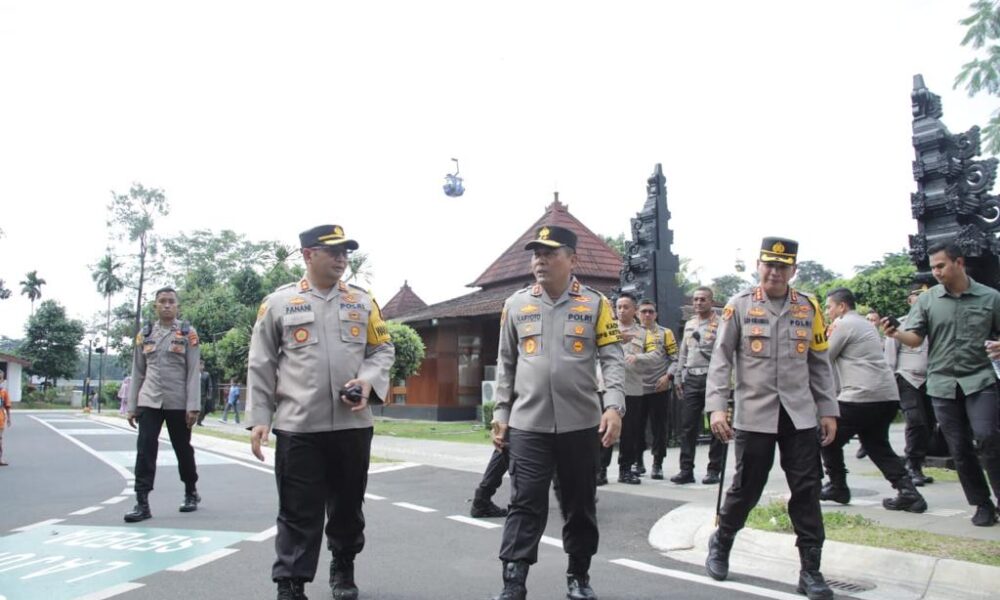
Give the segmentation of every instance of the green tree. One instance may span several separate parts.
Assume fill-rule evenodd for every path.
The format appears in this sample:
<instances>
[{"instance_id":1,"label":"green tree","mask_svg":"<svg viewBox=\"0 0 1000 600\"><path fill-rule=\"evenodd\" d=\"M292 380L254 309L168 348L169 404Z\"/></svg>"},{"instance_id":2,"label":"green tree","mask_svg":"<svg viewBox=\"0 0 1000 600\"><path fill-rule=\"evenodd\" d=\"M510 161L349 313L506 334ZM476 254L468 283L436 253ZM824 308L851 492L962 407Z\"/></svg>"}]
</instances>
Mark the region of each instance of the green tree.
<instances>
[{"instance_id":1,"label":"green tree","mask_svg":"<svg viewBox=\"0 0 1000 600\"><path fill-rule=\"evenodd\" d=\"M127 194L117 194L112 190L112 200L108 207L109 214L108 227L110 231L116 231L119 239L127 239L132 243L138 242L139 248L136 255L137 267L135 318L129 338L135 337L140 328L144 286L147 275L147 260L157 252L157 239L154 233L155 220L157 216L166 216L169 212L169 204L162 190L154 188L147 188L139 183L133 183Z\"/></svg>"},{"instance_id":2,"label":"green tree","mask_svg":"<svg viewBox=\"0 0 1000 600\"><path fill-rule=\"evenodd\" d=\"M119 274L122 268L122 264L116 260L109 250L101 259L92 273L92 278L97 287L97 291L106 298L107 306L105 325L105 336L106 344L110 341L111 325L111 300L113 295L123 289L125 285ZM109 351L106 345L104 352L100 353L98 372L98 389L103 389L104 373L104 360Z\"/></svg>"},{"instance_id":3,"label":"green tree","mask_svg":"<svg viewBox=\"0 0 1000 600\"><path fill-rule=\"evenodd\" d=\"M812 261L800 261L797 266L793 286L797 289L811 293L815 293L818 288L825 283L832 280L839 279L840 275L828 269L818 262Z\"/></svg>"},{"instance_id":4,"label":"green tree","mask_svg":"<svg viewBox=\"0 0 1000 600\"><path fill-rule=\"evenodd\" d=\"M38 277L36 269L26 274L26 279L19 282L22 287L21 294L27 296L31 303L31 314L34 314L34 302L42 296L41 287L46 284L45 280Z\"/></svg>"},{"instance_id":5,"label":"green tree","mask_svg":"<svg viewBox=\"0 0 1000 600\"><path fill-rule=\"evenodd\" d=\"M425 347L418 333L412 328L405 324L389 321L387 325L390 336L395 349L395 359L390 371L390 381L394 383L398 381L402 381L418 372L425 355Z\"/></svg>"},{"instance_id":6,"label":"green tree","mask_svg":"<svg viewBox=\"0 0 1000 600\"><path fill-rule=\"evenodd\" d=\"M715 300L724 304L734 295L749 285L747 281L740 276L735 274L729 274L714 278L710 286L712 289Z\"/></svg>"},{"instance_id":7,"label":"green tree","mask_svg":"<svg viewBox=\"0 0 1000 600\"><path fill-rule=\"evenodd\" d=\"M26 327L26 336L19 350L24 357L33 362L28 372L42 376L48 382L54 382L60 378L69 378L74 374L79 357L77 349L84 335L84 324L78 320L68 319L64 307L53 300L46 300L40 304L39 311L31 316Z\"/></svg>"},{"instance_id":8,"label":"green tree","mask_svg":"<svg viewBox=\"0 0 1000 600\"><path fill-rule=\"evenodd\" d=\"M983 55L963 65L954 82L953 88L964 86L970 97L982 92L995 96L1000 96L1000 20L1000 10L995 0L978 0L969 5L974 13L959 22L968 28L960 45L969 46L976 52ZM994 154L1000 153L1000 109L993 112L989 121L982 131L982 135L985 151Z\"/></svg>"},{"instance_id":9,"label":"green tree","mask_svg":"<svg viewBox=\"0 0 1000 600\"><path fill-rule=\"evenodd\" d=\"M12 291L10 289L6 288L4 280L0 278L0 300L7 299L12 295Z\"/></svg>"},{"instance_id":10,"label":"green tree","mask_svg":"<svg viewBox=\"0 0 1000 600\"><path fill-rule=\"evenodd\" d=\"M348 258L348 265L346 281L353 282L358 285L362 282L366 285L370 285L373 274L373 270L369 261L369 256L367 253L354 251Z\"/></svg>"},{"instance_id":11,"label":"green tree","mask_svg":"<svg viewBox=\"0 0 1000 600\"><path fill-rule=\"evenodd\" d=\"M264 263L273 255L276 242L252 242L243 235L229 229L216 233L205 228L163 239L162 245L166 276L171 280L179 282L185 280L189 273L196 271L200 272L199 277L210 278L216 281L225 281L234 273L246 268L253 268Z\"/></svg>"},{"instance_id":12,"label":"green tree","mask_svg":"<svg viewBox=\"0 0 1000 600\"><path fill-rule=\"evenodd\" d=\"M626 239L624 233L619 233L617 237L613 237L608 235L600 235L601 239L622 258L626 255L629 243Z\"/></svg>"},{"instance_id":13,"label":"green tree","mask_svg":"<svg viewBox=\"0 0 1000 600\"><path fill-rule=\"evenodd\" d=\"M675 278L677 284L681 291L682 295L689 296L693 293L695 289L701 285L700 280L700 269L696 269L692 268L692 259L680 256L679 261L679 268Z\"/></svg>"},{"instance_id":14,"label":"green tree","mask_svg":"<svg viewBox=\"0 0 1000 600\"><path fill-rule=\"evenodd\" d=\"M886 254L882 260L874 262L860 271L853 279L851 287L855 294L858 302L878 311L882 315L906 315L909 309L906 298L916 270L905 252Z\"/></svg>"}]
</instances>

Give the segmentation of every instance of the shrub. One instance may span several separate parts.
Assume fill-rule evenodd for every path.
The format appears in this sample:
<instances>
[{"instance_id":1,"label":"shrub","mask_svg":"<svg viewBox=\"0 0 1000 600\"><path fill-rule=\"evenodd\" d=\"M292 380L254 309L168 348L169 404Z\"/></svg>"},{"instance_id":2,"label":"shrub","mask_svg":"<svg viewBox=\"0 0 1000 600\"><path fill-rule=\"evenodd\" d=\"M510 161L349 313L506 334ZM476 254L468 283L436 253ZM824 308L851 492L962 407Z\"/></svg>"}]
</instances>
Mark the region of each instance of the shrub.
<instances>
[{"instance_id":1,"label":"shrub","mask_svg":"<svg viewBox=\"0 0 1000 600\"><path fill-rule=\"evenodd\" d=\"M425 347L420 337L414 329L404 324L389 321L387 325L392 342L395 348L395 359L390 372L390 380L394 383L402 381L418 372L425 355Z\"/></svg>"}]
</instances>

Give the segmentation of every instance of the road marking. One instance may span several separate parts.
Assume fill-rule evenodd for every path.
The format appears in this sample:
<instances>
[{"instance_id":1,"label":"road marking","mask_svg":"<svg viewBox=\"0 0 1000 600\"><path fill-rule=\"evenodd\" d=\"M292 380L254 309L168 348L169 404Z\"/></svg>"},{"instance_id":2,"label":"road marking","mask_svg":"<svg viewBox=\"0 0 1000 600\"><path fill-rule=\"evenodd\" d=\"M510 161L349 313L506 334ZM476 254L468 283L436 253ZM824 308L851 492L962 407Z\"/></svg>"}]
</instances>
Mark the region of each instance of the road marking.
<instances>
[{"instance_id":1,"label":"road marking","mask_svg":"<svg viewBox=\"0 0 1000 600\"><path fill-rule=\"evenodd\" d=\"M51 519L42 521L32 524L18 528L12 529L11 531L21 532L28 531L35 528L42 527L62 522L65 519Z\"/></svg>"},{"instance_id":2,"label":"road marking","mask_svg":"<svg viewBox=\"0 0 1000 600\"><path fill-rule=\"evenodd\" d=\"M103 506L93 506L85 508L76 511L68 514L73 516L86 515L103 509Z\"/></svg>"},{"instance_id":3,"label":"road marking","mask_svg":"<svg viewBox=\"0 0 1000 600\"><path fill-rule=\"evenodd\" d=\"M128 499L128 496L117 496L108 499L102 502L103 505L111 505L120 503Z\"/></svg>"},{"instance_id":4,"label":"road marking","mask_svg":"<svg viewBox=\"0 0 1000 600\"><path fill-rule=\"evenodd\" d=\"M447 517L448 519L462 523L475 526L486 529L494 529L502 527L502 525L469 517L462 515L453 515Z\"/></svg>"},{"instance_id":5,"label":"road marking","mask_svg":"<svg viewBox=\"0 0 1000 600\"><path fill-rule=\"evenodd\" d=\"M130 435L130 432L114 429L110 429L101 427L103 428L84 428L70 429L72 428L59 429L60 432L68 435L81 436L113 436Z\"/></svg>"},{"instance_id":6,"label":"road marking","mask_svg":"<svg viewBox=\"0 0 1000 600\"><path fill-rule=\"evenodd\" d=\"M737 582L717 581L707 576L697 575L680 570L668 569L629 559L615 559L608 562L643 572L684 580L691 582L740 592L777 600L801 600L803 596Z\"/></svg>"},{"instance_id":7,"label":"road marking","mask_svg":"<svg viewBox=\"0 0 1000 600\"><path fill-rule=\"evenodd\" d=\"M563 545L562 540L548 536L542 535L540 542L549 545L562 549Z\"/></svg>"},{"instance_id":8,"label":"road marking","mask_svg":"<svg viewBox=\"0 0 1000 600\"><path fill-rule=\"evenodd\" d=\"M399 463L377 463L369 465L369 474L376 474L397 471L414 467L421 466L419 463L405 462Z\"/></svg>"},{"instance_id":9,"label":"road marking","mask_svg":"<svg viewBox=\"0 0 1000 600\"><path fill-rule=\"evenodd\" d=\"M108 598L144 587L144 584L139 583L127 582L110 587L103 590L80 596L78 596L73 600L104 600Z\"/></svg>"},{"instance_id":10,"label":"road marking","mask_svg":"<svg viewBox=\"0 0 1000 600\"><path fill-rule=\"evenodd\" d=\"M70 423L74 424L81 425L92 422L86 419L66 418L51 418L37 417L33 416L36 420L43 421L47 423L60 423L65 424Z\"/></svg>"},{"instance_id":11,"label":"road marking","mask_svg":"<svg viewBox=\"0 0 1000 600\"><path fill-rule=\"evenodd\" d=\"M166 571L179 572L185 572L216 560L230 555L239 551L238 549L228 548L222 548L186 562L166 568Z\"/></svg>"},{"instance_id":12,"label":"road marking","mask_svg":"<svg viewBox=\"0 0 1000 600\"><path fill-rule=\"evenodd\" d=\"M952 517L967 514L965 510L957 509L936 509L927 511L924 514L941 517Z\"/></svg>"},{"instance_id":13,"label":"road marking","mask_svg":"<svg viewBox=\"0 0 1000 600\"><path fill-rule=\"evenodd\" d=\"M396 506L424 513L438 512L436 511L438 510L422 506L404 502L397 502L392 504Z\"/></svg>"},{"instance_id":14,"label":"road marking","mask_svg":"<svg viewBox=\"0 0 1000 600\"><path fill-rule=\"evenodd\" d=\"M262 542L267 540L275 536L277 532L277 526L273 526L273 527L250 536L246 538L245 537L246 541L258 542Z\"/></svg>"},{"instance_id":15,"label":"road marking","mask_svg":"<svg viewBox=\"0 0 1000 600\"><path fill-rule=\"evenodd\" d=\"M90 447L71 436L64 434L57 428L51 425L43 419L33 416L30 417L47 427L69 441L95 457L109 466L118 473L125 479L134 479L133 474L123 467L113 462L102 453Z\"/></svg>"},{"instance_id":16,"label":"road marking","mask_svg":"<svg viewBox=\"0 0 1000 600\"><path fill-rule=\"evenodd\" d=\"M120 495L125 496L130 496L135 494L134 489L130 487L125 487L120 494Z\"/></svg>"},{"instance_id":17,"label":"road marking","mask_svg":"<svg viewBox=\"0 0 1000 600\"><path fill-rule=\"evenodd\" d=\"M377 501L386 499L385 497L369 493L365 493L364 496L365 499Z\"/></svg>"}]
</instances>

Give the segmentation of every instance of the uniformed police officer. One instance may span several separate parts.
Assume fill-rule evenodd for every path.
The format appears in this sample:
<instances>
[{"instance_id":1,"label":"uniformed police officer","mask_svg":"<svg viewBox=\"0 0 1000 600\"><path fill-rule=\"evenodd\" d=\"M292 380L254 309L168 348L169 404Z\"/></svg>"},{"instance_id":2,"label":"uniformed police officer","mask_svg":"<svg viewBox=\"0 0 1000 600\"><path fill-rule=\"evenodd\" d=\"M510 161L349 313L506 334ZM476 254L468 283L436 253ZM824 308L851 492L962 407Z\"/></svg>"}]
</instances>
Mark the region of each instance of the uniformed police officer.
<instances>
[{"instance_id":1,"label":"uniformed police officer","mask_svg":"<svg viewBox=\"0 0 1000 600\"><path fill-rule=\"evenodd\" d=\"M648 423L652 434L652 453L653 459L651 479L663 480L663 463L666 453L667 406L669 393L674 375L674 365L678 357L678 347L673 331L658 324L656 304L650 299L644 299L639 302L638 313L641 324L645 331L645 352L635 358L636 364L645 365L642 369L642 395L639 404L640 415L638 419L641 441L645 441L646 424ZM638 464L643 465L641 444L637 449Z\"/></svg>"},{"instance_id":2,"label":"uniformed police officer","mask_svg":"<svg viewBox=\"0 0 1000 600\"><path fill-rule=\"evenodd\" d=\"M815 299L790 288L788 282L795 275L798 243L790 239L764 238L757 266L760 284L733 297L725 307L709 367L706 400L712 432L724 442L735 439L736 472L720 512L719 526L710 539L706 567L710 576L720 581L728 576L728 558L736 533L742 528L751 509L758 503L773 464L775 444L781 449L781 465L791 492L787 508L796 533L801 565L797 591L813 599L832 599L833 595L820 572L821 551L825 536L820 501L820 472L817 416L824 446L835 440L839 410L833 389L833 374L827 358L828 345L822 313ZM736 379L734 424L729 426L726 410L734 366Z\"/></svg>"},{"instance_id":3,"label":"uniformed police officer","mask_svg":"<svg viewBox=\"0 0 1000 600\"><path fill-rule=\"evenodd\" d=\"M154 310L158 320L144 327L137 336L128 400L127 419L130 426L138 428L135 480L136 506L123 517L126 522L138 522L152 517L147 497L154 484L160 433L165 422L177 460L181 479L185 485L185 495L180 512L195 512L200 501L196 488L198 478L191 440L191 428L198 418L200 407L199 372L200 351L198 333L187 322L179 321L177 294L173 288L165 287L154 292Z\"/></svg>"},{"instance_id":4,"label":"uniformed police officer","mask_svg":"<svg viewBox=\"0 0 1000 600\"><path fill-rule=\"evenodd\" d=\"M682 484L694 483L694 464L698 435L703 429L707 373L720 321L713 309L714 292L709 287L699 287L692 293L692 302L695 314L685 323L679 354L677 376L682 402L681 412L679 472L669 480L675 483ZM718 484L726 446L713 435L710 443L708 466L702 484Z\"/></svg>"},{"instance_id":5,"label":"uniformed police officer","mask_svg":"<svg viewBox=\"0 0 1000 600\"><path fill-rule=\"evenodd\" d=\"M619 334L609 302L600 292L580 284L572 274L577 262L575 233L562 227L546 224L524 248L533 251L531 266L537 283L512 295L505 303L501 319L497 381L497 400L493 423L493 444L510 452L511 499L499 557L503 562L504 588L498 600L523 600L526 596L525 584L529 566L537 560L538 546L548 515L548 487L554 471L561 485L561 507L564 515L563 544L568 556L568 598L575 599L597 598L589 583L589 565L599 543L596 516L596 465L600 443L607 447L614 444L620 432L624 402L623 379L623 356ZM595 359L600 361L606 388L603 413L597 391Z\"/></svg>"},{"instance_id":6,"label":"uniformed police officer","mask_svg":"<svg viewBox=\"0 0 1000 600\"><path fill-rule=\"evenodd\" d=\"M374 424L369 403L372 394L384 399L387 395L394 350L377 304L365 290L340 281L348 265L349 252L358 249L357 241L347 238L339 225L321 225L300 234L300 244L307 271L306 278L280 288L266 298L260 308L250 344L248 378L248 417L253 455L263 461L262 447L272 429L276 435L275 473L279 497L275 560L271 578L277 583L279 600L304 600L304 584L314 579L324 527L332 554L330 584L335 600L356 599L359 591L354 581L354 558L365 547L363 504Z\"/></svg>"}]
</instances>

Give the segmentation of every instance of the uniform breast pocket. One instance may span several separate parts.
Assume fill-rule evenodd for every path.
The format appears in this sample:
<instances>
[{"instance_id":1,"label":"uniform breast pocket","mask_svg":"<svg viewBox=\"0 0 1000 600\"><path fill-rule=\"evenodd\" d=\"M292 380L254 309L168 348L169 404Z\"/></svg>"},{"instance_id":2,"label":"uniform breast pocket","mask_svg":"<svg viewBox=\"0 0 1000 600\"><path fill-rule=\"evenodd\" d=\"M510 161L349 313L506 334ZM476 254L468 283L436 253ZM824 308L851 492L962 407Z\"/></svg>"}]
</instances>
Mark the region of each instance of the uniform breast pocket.
<instances>
[{"instance_id":1,"label":"uniform breast pocket","mask_svg":"<svg viewBox=\"0 0 1000 600\"><path fill-rule=\"evenodd\" d=\"M542 326L540 321L535 322L525 322L516 324L516 329L518 337L519 353L525 357L532 357L542 355Z\"/></svg>"},{"instance_id":2,"label":"uniform breast pocket","mask_svg":"<svg viewBox=\"0 0 1000 600\"><path fill-rule=\"evenodd\" d=\"M591 355L590 351L593 347L594 341L593 342L592 328L582 323L572 322L567 322L564 327L564 349L569 356L589 357Z\"/></svg>"},{"instance_id":3,"label":"uniform breast pocket","mask_svg":"<svg viewBox=\"0 0 1000 600\"><path fill-rule=\"evenodd\" d=\"M976 306L977 307L967 307L962 313L963 318L960 321L960 330L962 338L966 340L983 339L991 333L992 329L992 313L988 308Z\"/></svg>"},{"instance_id":4,"label":"uniform breast pocket","mask_svg":"<svg viewBox=\"0 0 1000 600\"><path fill-rule=\"evenodd\" d=\"M318 343L318 337L315 324L315 314L311 312L299 313L282 316L282 323L284 330L284 348L288 350L298 349Z\"/></svg>"},{"instance_id":5,"label":"uniform breast pocket","mask_svg":"<svg viewBox=\"0 0 1000 600\"><path fill-rule=\"evenodd\" d=\"M367 332L368 312L357 309L340 309L341 336L341 340L348 343L355 343L362 344L366 342L367 338Z\"/></svg>"},{"instance_id":6,"label":"uniform breast pocket","mask_svg":"<svg viewBox=\"0 0 1000 600\"><path fill-rule=\"evenodd\" d=\"M758 357L771 357L773 350L773 341L771 335L771 326L768 324L752 324L744 329L744 353L749 356Z\"/></svg>"},{"instance_id":7,"label":"uniform breast pocket","mask_svg":"<svg viewBox=\"0 0 1000 600\"><path fill-rule=\"evenodd\" d=\"M806 358L811 338L811 328L803 327L792 327L789 332L790 354L793 357Z\"/></svg>"}]
</instances>

